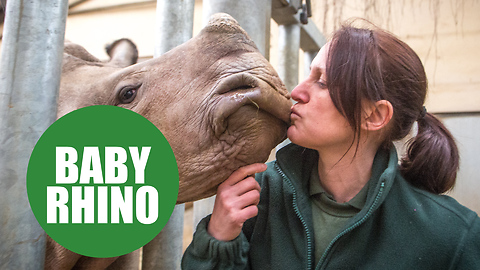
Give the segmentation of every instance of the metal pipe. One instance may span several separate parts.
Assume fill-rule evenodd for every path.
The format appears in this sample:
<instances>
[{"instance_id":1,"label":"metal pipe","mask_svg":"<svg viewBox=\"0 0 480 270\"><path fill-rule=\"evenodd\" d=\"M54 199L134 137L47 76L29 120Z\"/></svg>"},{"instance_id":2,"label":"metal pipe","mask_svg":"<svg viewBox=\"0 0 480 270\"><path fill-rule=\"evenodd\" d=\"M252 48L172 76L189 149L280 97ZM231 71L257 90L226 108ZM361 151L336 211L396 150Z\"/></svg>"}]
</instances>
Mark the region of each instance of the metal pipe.
<instances>
[{"instance_id":1,"label":"metal pipe","mask_svg":"<svg viewBox=\"0 0 480 270\"><path fill-rule=\"evenodd\" d=\"M49 1L37 0L12 0L7 3L0 64L0 172L0 245L0 269L42 269L45 256L45 234L33 215L28 201L26 187L26 174L29 158L36 142L43 133L56 119L58 91L60 82L62 56L68 1L56 0Z\"/></svg>"},{"instance_id":2,"label":"metal pipe","mask_svg":"<svg viewBox=\"0 0 480 270\"><path fill-rule=\"evenodd\" d=\"M184 215L185 205L181 204L175 206L173 213L166 225L158 235L151 241L143 247L143 255L142 270L159 269L163 269L167 270L174 269L180 269L180 264L183 253L183 241Z\"/></svg>"},{"instance_id":3,"label":"metal pipe","mask_svg":"<svg viewBox=\"0 0 480 270\"><path fill-rule=\"evenodd\" d=\"M279 25L279 34L278 38L279 48L279 55L277 71L280 77L283 81L288 91L290 92L298 85L299 69L299 56L300 44L301 26L298 22L294 24L284 25ZM287 137L287 139L280 143L276 148L278 150L290 143L290 141Z\"/></svg>"},{"instance_id":4,"label":"metal pipe","mask_svg":"<svg viewBox=\"0 0 480 270\"><path fill-rule=\"evenodd\" d=\"M196 228L198 224L203 218L212 213L215 200L216 196L212 196L207 198L200 200L194 202L193 215L193 228Z\"/></svg>"},{"instance_id":5,"label":"metal pipe","mask_svg":"<svg viewBox=\"0 0 480 270\"><path fill-rule=\"evenodd\" d=\"M193 19L195 0L183 0L179 1L157 0L156 25L157 32L155 34L155 40L154 57L157 57L192 38L193 32Z\"/></svg>"},{"instance_id":6,"label":"metal pipe","mask_svg":"<svg viewBox=\"0 0 480 270\"><path fill-rule=\"evenodd\" d=\"M305 52L304 53L304 76L305 78L309 76L310 72L310 66L312 62L316 55L317 55L318 51L307 51Z\"/></svg>"},{"instance_id":7,"label":"metal pipe","mask_svg":"<svg viewBox=\"0 0 480 270\"><path fill-rule=\"evenodd\" d=\"M177 46L189 40L193 34L193 19L195 0L172 1L164 0L157 0L156 26L154 56L157 57ZM143 269L147 270L152 269L165 269L170 270L175 269L179 269L183 251L183 219L185 206L183 204L175 206L172 216L166 225L159 234L151 242L144 246L143 251Z\"/></svg>"},{"instance_id":8,"label":"metal pipe","mask_svg":"<svg viewBox=\"0 0 480 270\"><path fill-rule=\"evenodd\" d=\"M300 24L292 24L288 25L279 25L279 60L277 70L278 74L285 84L288 91L291 92L296 85L298 85L299 69L299 61L300 39L300 32L301 28Z\"/></svg>"}]
</instances>

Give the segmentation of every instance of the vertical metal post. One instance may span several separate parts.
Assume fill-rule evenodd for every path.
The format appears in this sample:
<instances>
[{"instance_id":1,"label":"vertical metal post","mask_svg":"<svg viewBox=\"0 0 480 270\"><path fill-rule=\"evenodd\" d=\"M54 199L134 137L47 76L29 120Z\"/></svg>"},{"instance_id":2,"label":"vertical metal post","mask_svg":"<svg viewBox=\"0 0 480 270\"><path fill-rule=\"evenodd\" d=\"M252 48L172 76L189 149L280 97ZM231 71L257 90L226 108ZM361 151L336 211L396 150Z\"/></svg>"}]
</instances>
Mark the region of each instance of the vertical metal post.
<instances>
[{"instance_id":1,"label":"vertical metal post","mask_svg":"<svg viewBox=\"0 0 480 270\"><path fill-rule=\"evenodd\" d=\"M193 211L193 226L194 230L198 224L203 218L212 213L215 200L216 196L212 196L207 198L200 200L194 202Z\"/></svg>"},{"instance_id":2,"label":"vertical metal post","mask_svg":"<svg viewBox=\"0 0 480 270\"><path fill-rule=\"evenodd\" d=\"M308 51L304 52L304 77L306 78L310 73L310 66L312 62L316 55L317 55L318 51Z\"/></svg>"},{"instance_id":3,"label":"vertical metal post","mask_svg":"<svg viewBox=\"0 0 480 270\"><path fill-rule=\"evenodd\" d=\"M272 0L245 0L241 1L235 0L203 0L203 25L206 25L211 15L221 12L230 14L231 16L235 18L240 25L248 34L255 43L260 51L267 59L269 58L270 38L270 25L272 4ZM194 202L193 215L193 225L195 229L201 219L212 212L215 196Z\"/></svg>"},{"instance_id":4,"label":"vertical metal post","mask_svg":"<svg viewBox=\"0 0 480 270\"><path fill-rule=\"evenodd\" d=\"M176 1L164 0L157 0L156 23L155 44L154 53L154 57L157 57L192 38L193 32L193 19L195 0L180 0Z\"/></svg>"},{"instance_id":5,"label":"vertical metal post","mask_svg":"<svg viewBox=\"0 0 480 270\"><path fill-rule=\"evenodd\" d=\"M56 0L49 1L37 0L13 0L7 2L0 66L0 207L0 269L43 269L45 253L45 233L36 220L29 205L26 189L26 174L29 158L36 142L42 134L56 118L58 92L60 81L62 56L68 1Z\"/></svg>"},{"instance_id":6,"label":"vertical metal post","mask_svg":"<svg viewBox=\"0 0 480 270\"><path fill-rule=\"evenodd\" d=\"M300 42L301 28L300 24L296 23L297 24L279 25L279 37L278 41L279 45L279 55L277 71L280 77L283 81L288 91L290 92L298 85L299 69L299 58ZM287 137L287 139L280 143L276 148L278 150L290 143L290 141Z\"/></svg>"},{"instance_id":7,"label":"vertical metal post","mask_svg":"<svg viewBox=\"0 0 480 270\"><path fill-rule=\"evenodd\" d=\"M189 0L172 1L166 0L157 0L156 27L154 57L158 57L166 52L190 39L193 34L193 17L195 0ZM176 206L170 219L159 235L155 238L143 248L143 260L142 269L146 270L153 269L167 269L165 270L179 269L182 256L183 240L183 220L185 205L181 204Z\"/></svg>"},{"instance_id":8,"label":"vertical metal post","mask_svg":"<svg viewBox=\"0 0 480 270\"><path fill-rule=\"evenodd\" d=\"M291 92L296 85L298 85L299 69L299 60L300 40L300 36L301 26L298 24L291 24L287 25L279 25L279 59L277 71L280 77L285 84L288 91Z\"/></svg>"}]
</instances>

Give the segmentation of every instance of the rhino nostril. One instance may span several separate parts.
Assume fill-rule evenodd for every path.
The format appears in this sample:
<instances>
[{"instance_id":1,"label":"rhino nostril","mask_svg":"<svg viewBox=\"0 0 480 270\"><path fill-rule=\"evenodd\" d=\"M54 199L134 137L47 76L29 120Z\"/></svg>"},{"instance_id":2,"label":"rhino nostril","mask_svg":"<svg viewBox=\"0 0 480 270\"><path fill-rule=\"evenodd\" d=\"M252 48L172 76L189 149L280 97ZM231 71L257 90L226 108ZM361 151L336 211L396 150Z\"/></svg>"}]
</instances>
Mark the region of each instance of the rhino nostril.
<instances>
[{"instance_id":1,"label":"rhino nostril","mask_svg":"<svg viewBox=\"0 0 480 270\"><path fill-rule=\"evenodd\" d=\"M241 73L233 75L232 75L222 80L218 85L215 92L218 94L224 94L228 92L232 92L241 90L245 90L254 88L258 87L258 81L254 76L247 73Z\"/></svg>"},{"instance_id":2,"label":"rhino nostril","mask_svg":"<svg viewBox=\"0 0 480 270\"><path fill-rule=\"evenodd\" d=\"M280 119L289 125L290 121L290 109L291 105L290 96L283 91L278 90L275 81L265 80L257 77L247 72L243 72L234 74L222 79L218 85L214 88L214 93L224 96L221 103L221 108L217 112L220 117L216 119L217 123L216 130L222 130L223 122L227 117L244 105L250 104L257 108L262 110Z\"/></svg>"},{"instance_id":3,"label":"rhino nostril","mask_svg":"<svg viewBox=\"0 0 480 270\"><path fill-rule=\"evenodd\" d=\"M250 89L255 88L249 85L242 85L231 89L229 92L233 92L238 91Z\"/></svg>"}]
</instances>

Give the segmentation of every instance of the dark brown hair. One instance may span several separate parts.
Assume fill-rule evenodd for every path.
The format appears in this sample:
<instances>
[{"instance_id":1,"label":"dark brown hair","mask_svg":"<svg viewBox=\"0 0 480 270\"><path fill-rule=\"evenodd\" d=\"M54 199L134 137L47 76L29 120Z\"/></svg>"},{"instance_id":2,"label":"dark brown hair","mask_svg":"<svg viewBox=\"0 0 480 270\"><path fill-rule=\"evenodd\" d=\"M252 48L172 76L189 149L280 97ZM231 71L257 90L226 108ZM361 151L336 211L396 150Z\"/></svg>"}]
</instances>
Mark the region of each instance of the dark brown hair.
<instances>
[{"instance_id":1,"label":"dark brown hair","mask_svg":"<svg viewBox=\"0 0 480 270\"><path fill-rule=\"evenodd\" d=\"M338 110L347 118L355 133L357 145L359 141L363 99L372 101L387 100L393 105L393 116L383 146L391 147L393 141L403 139L410 131L414 122L418 120L418 133L409 143L407 154L401 161L400 169L404 177L413 185L437 194L442 193L452 188L455 182L459 163L458 150L451 134L439 120L431 114L423 112L428 83L422 62L417 55L409 46L387 31L378 28L369 23L369 27L360 28L347 24L333 34L329 51L326 73L327 77L327 85L333 102Z\"/></svg>"}]
</instances>

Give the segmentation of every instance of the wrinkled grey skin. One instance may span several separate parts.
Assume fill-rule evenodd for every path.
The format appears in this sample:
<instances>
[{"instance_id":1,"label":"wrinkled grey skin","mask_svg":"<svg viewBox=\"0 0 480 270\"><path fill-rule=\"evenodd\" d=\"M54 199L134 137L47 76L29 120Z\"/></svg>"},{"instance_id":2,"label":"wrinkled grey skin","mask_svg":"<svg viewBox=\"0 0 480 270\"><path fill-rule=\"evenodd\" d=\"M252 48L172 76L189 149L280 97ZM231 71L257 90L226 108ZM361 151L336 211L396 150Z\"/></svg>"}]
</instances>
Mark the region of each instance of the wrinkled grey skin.
<instances>
[{"instance_id":1,"label":"wrinkled grey skin","mask_svg":"<svg viewBox=\"0 0 480 270\"><path fill-rule=\"evenodd\" d=\"M66 51L72 54L65 56L61 84L58 112L59 117L73 110L89 105L106 104L120 106L134 111L144 116L159 128L171 145L178 163L180 180L178 203L197 200L214 194L219 183L227 178L235 169L247 164L266 161L272 148L285 138L291 103L284 85L270 64L258 51L254 44L236 22L228 15L217 15L199 35L182 45L157 58L123 68L118 67L111 62L87 61L96 59L84 51L80 54L81 46L66 43ZM131 103L123 104L119 97L128 89L136 89L137 93L135 98Z\"/></svg>"},{"instance_id":2,"label":"wrinkled grey skin","mask_svg":"<svg viewBox=\"0 0 480 270\"><path fill-rule=\"evenodd\" d=\"M177 203L197 200L213 195L218 185L239 167L256 162L265 162L273 148L286 137L286 130L290 120L290 108L292 104L284 85L271 65L261 54L245 32L232 17L226 14L215 14L199 35L159 57L134 65L138 55L133 44L126 40L119 41L107 48L112 60L106 63L99 61L80 46L66 42L58 107L58 117L81 107L104 104L124 107L143 115L159 128L170 144L177 160L180 182ZM105 269L115 258L100 259L84 257L64 249L49 238L47 248L46 269L71 269L73 265L90 269Z\"/></svg>"}]
</instances>

